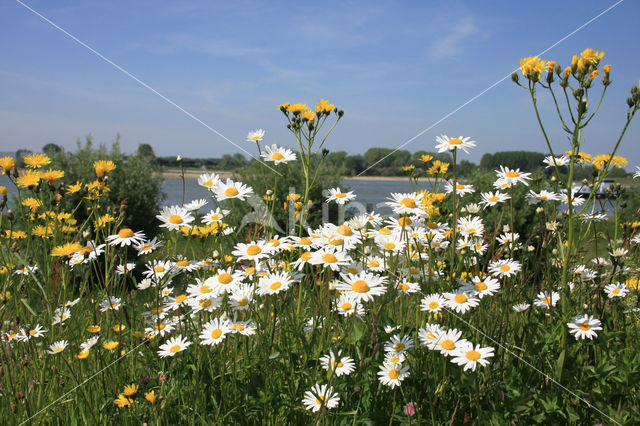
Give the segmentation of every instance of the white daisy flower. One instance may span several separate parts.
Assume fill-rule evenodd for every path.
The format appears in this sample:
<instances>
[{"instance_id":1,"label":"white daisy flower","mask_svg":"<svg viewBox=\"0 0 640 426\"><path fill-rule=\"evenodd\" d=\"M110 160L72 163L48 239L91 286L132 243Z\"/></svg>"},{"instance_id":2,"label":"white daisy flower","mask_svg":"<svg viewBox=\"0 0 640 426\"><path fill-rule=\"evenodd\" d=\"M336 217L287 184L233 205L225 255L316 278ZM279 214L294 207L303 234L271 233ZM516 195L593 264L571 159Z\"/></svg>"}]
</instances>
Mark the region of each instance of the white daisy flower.
<instances>
[{"instance_id":1,"label":"white daisy flower","mask_svg":"<svg viewBox=\"0 0 640 426\"><path fill-rule=\"evenodd\" d=\"M474 372L478 364L485 366L489 364L489 358L494 356L494 348L490 347L482 347L479 345L474 346L470 341L463 344L460 344L456 350L451 354L453 358L452 358L451 362L464 367L464 371L471 369Z\"/></svg>"},{"instance_id":2,"label":"white daisy flower","mask_svg":"<svg viewBox=\"0 0 640 426\"><path fill-rule=\"evenodd\" d=\"M336 408L339 403L340 399L337 393L334 393L333 387L324 384L322 385L316 384L310 390L305 392L302 402L306 409L315 412L319 411L323 406L328 409Z\"/></svg>"},{"instance_id":3,"label":"white daisy flower","mask_svg":"<svg viewBox=\"0 0 640 426\"><path fill-rule=\"evenodd\" d=\"M352 191L346 192L342 192L340 188L336 187L337 188L331 188L327 190L327 198L325 202L328 203L334 200L338 204L343 205L352 200L356 198L356 195Z\"/></svg>"},{"instance_id":4,"label":"white daisy flower","mask_svg":"<svg viewBox=\"0 0 640 426\"><path fill-rule=\"evenodd\" d=\"M201 345L216 345L222 342L228 333L233 333L233 329L229 320L225 318L216 318L206 323L200 335Z\"/></svg>"},{"instance_id":5,"label":"white daisy flower","mask_svg":"<svg viewBox=\"0 0 640 426\"><path fill-rule=\"evenodd\" d=\"M434 313L439 313L446 304L446 299L442 295L435 293L437 294L430 294L424 297L421 301L420 309L427 312Z\"/></svg>"},{"instance_id":6,"label":"white daisy flower","mask_svg":"<svg viewBox=\"0 0 640 426\"><path fill-rule=\"evenodd\" d=\"M462 291L458 291L451 293L444 293L443 296L446 300L446 306L452 309L458 313L463 313L463 314L472 308L478 306L480 300L473 294L468 292Z\"/></svg>"},{"instance_id":7,"label":"white daisy flower","mask_svg":"<svg viewBox=\"0 0 640 426\"><path fill-rule=\"evenodd\" d=\"M213 190L214 194L216 198L219 202L224 200L236 198L243 201L248 197L253 194L253 189L244 184L240 182L235 182L230 179L226 179L224 183L221 181L216 184Z\"/></svg>"},{"instance_id":8,"label":"white daisy flower","mask_svg":"<svg viewBox=\"0 0 640 426\"><path fill-rule=\"evenodd\" d=\"M117 234L108 236L106 239L110 246L115 246L120 245L121 247L128 246L132 244L137 244L145 240L145 236L143 232L134 232L129 228L121 228Z\"/></svg>"},{"instance_id":9,"label":"white daisy flower","mask_svg":"<svg viewBox=\"0 0 640 426\"><path fill-rule=\"evenodd\" d=\"M375 296L379 296L387 292L386 283L388 282L386 277L376 275L364 272L361 272L357 274L341 274L341 276L344 281L337 284L336 289L340 291L344 291L352 295L360 302L366 302L372 300Z\"/></svg>"},{"instance_id":10,"label":"white daisy flower","mask_svg":"<svg viewBox=\"0 0 640 426\"><path fill-rule=\"evenodd\" d=\"M59 353L63 351L68 345L68 341L66 340L60 340L50 345L49 349L47 352L50 354L54 355Z\"/></svg>"},{"instance_id":11,"label":"white daisy flower","mask_svg":"<svg viewBox=\"0 0 640 426\"><path fill-rule=\"evenodd\" d=\"M609 298L616 298L614 297L624 298L631 291L625 284L619 283L613 283L605 286L604 290L608 297Z\"/></svg>"},{"instance_id":12,"label":"white daisy flower","mask_svg":"<svg viewBox=\"0 0 640 426\"><path fill-rule=\"evenodd\" d=\"M213 223L221 223L223 218L230 213L230 210L224 210L219 207L214 210L210 210L209 212L205 214L202 220L205 224L210 225Z\"/></svg>"},{"instance_id":13,"label":"white daisy flower","mask_svg":"<svg viewBox=\"0 0 640 426\"><path fill-rule=\"evenodd\" d=\"M197 211L208 203L206 199L197 199L199 200L194 200L188 203L183 206L186 210L191 211Z\"/></svg>"},{"instance_id":14,"label":"white daisy flower","mask_svg":"<svg viewBox=\"0 0 640 426\"><path fill-rule=\"evenodd\" d=\"M328 371L330 369L339 377L344 375L348 375L354 371L355 371L355 363L353 359L349 357L345 356L341 356L341 350L336 355L330 350L329 354L323 356L319 359L323 369Z\"/></svg>"},{"instance_id":15,"label":"white daisy flower","mask_svg":"<svg viewBox=\"0 0 640 426\"><path fill-rule=\"evenodd\" d=\"M208 174L204 174L200 175L198 179L198 184L203 187L207 188L208 190L213 191L214 187L220 182L220 179L218 175L214 173Z\"/></svg>"},{"instance_id":16,"label":"white daisy flower","mask_svg":"<svg viewBox=\"0 0 640 426\"><path fill-rule=\"evenodd\" d=\"M270 146L266 144L264 152L262 152L261 156L264 160L268 162L272 162L276 165L281 164L286 164L291 161L296 161L296 154L292 151L274 144Z\"/></svg>"},{"instance_id":17,"label":"white daisy flower","mask_svg":"<svg viewBox=\"0 0 640 426\"><path fill-rule=\"evenodd\" d=\"M191 343L186 338L179 334L178 336L168 339L166 343L159 346L158 355L161 357L173 357L177 353L186 349Z\"/></svg>"},{"instance_id":18,"label":"white daisy flower","mask_svg":"<svg viewBox=\"0 0 640 426\"><path fill-rule=\"evenodd\" d=\"M159 227L164 227L170 230L179 230L183 227L191 228L190 223L195 220L190 211L185 208L178 206L172 206L168 207L163 207L162 211L155 217L163 223Z\"/></svg>"},{"instance_id":19,"label":"white daisy flower","mask_svg":"<svg viewBox=\"0 0 640 426\"><path fill-rule=\"evenodd\" d=\"M263 129L258 129L249 132L246 140L249 142L258 142L262 140L264 138L265 132Z\"/></svg>"},{"instance_id":20,"label":"white daisy flower","mask_svg":"<svg viewBox=\"0 0 640 426\"><path fill-rule=\"evenodd\" d=\"M461 136L457 138L450 138L445 134L436 137L436 141L438 142L435 147L438 151L440 153L448 151L452 151L458 148L464 150L467 154L469 153L468 149L476 146L476 143L469 137L465 137Z\"/></svg>"},{"instance_id":21,"label":"white daisy flower","mask_svg":"<svg viewBox=\"0 0 640 426\"><path fill-rule=\"evenodd\" d=\"M597 319L592 316L586 315L580 316L575 318L574 322L567 323L570 332L577 339L575 340L588 338L591 339L598 336L597 335L596 331L602 330L601 321Z\"/></svg>"},{"instance_id":22,"label":"white daisy flower","mask_svg":"<svg viewBox=\"0 0 640 426\"><path fill-rule=\"evenodd\" d=\"M560 299L560 293L553 291L555 292L540 292L537 296L536 300L534 301L534 305L541 308L545 309L549 309L555 306Z\"/></svg>"},{"instance_id":23,"label":"white daisy flower","mask_svg":"<svg viewBox=\"0 0 640 426\"><path fill-rule=\"evenodd\" d=\"M384 363L380 367L380 371L377 373L379 377L379 381L386 386L390 386L393 390L396 386L400 386L402 381L409 376L409 366L403 366L400 364L388 363Z\"/></svg>"}]
</instances>

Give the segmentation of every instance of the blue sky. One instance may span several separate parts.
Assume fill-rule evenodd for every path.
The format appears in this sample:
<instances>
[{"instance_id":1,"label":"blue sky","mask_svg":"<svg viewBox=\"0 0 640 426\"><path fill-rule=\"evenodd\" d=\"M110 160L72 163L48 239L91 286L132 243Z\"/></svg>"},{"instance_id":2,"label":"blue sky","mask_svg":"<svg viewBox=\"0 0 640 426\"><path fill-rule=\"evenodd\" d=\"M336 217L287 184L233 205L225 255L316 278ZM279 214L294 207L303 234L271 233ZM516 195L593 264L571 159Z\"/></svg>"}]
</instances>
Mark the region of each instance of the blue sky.
<instances>
[{"instance_id":1,"label":"blue sky","mask_svg":"<svg viewBox=\"0 0 640 426\"><path fill-rule=\"evenodd\" d=\"M520 58L541 52L615 2L598 0L526 3L509 1L261 2L56 1L26 0L27 4L253 154L256 146L244 141L249 130L266 129L265 142L294 147L294 143L276 106L285 101L313 104L324 97L345 111L345 117L328 141L328 149L360 153L373 146L396 148L517 68ZM13 151L21 147L37 150L50 141L73 150L76 140L91 134L96 142L111 143L119 132L124 151L132 151L142 142L151 144L158 155L219 156L239 150L63 34L15 1L0 3L0 151ZM602 108L584 135L584 150L595 154L610 151L624 123L628 90L640 79L640 65L635 28L640 2L627 0L542 56L568 66L572 56L589 46L606 52L603 62L613 64L612 81ZM478 145L467 158L478 163L483 153L518 149L546 151L527 92L515 86L509 78L406 146L409 151L433 150L437 134L472 136ZM542 96L543 116L557 150L569 146L546 96ZM640 164L640 123L632 123L619 153L628 157L632 165Z\"/></svg>"}]
</instances>

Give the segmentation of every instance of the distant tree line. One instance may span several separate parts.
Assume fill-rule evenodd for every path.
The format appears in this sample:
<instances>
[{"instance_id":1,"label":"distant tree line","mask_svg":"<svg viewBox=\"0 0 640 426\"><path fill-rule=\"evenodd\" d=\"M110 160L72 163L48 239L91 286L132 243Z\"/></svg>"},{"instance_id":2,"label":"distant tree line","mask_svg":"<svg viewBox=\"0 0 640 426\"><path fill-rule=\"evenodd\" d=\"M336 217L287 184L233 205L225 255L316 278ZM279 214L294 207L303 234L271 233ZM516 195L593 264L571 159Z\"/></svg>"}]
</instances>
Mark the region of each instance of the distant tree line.
<instances>
[{"instance_id":1,"label":"distant tree line","mask_svg":"<svg viewBox=\"0 0 640 426\"><path fill-rule=\"evenodd\" d=\"M362 174L368 176L403 176L407 174L402 168L412 164L417 168L423 167L422 156L429 155L438 160L451 163L452 159L451 153L436 153L428 151L419 151L412 153L406 150L396 150L388 148L370 148L363 154L355 154L351 155L344 151L328 152L324 162L342 171L344 176L354 176ZM463 159L457 164L457 172L460 177L468 177L475 168L486 170L497 170L501 165L511 168L516 168L528 172L543 168L549 177L553 172L552 168L545 169L543 161L548 154L531 151L501 151L492 154L488 153L483 155L479 164ZM184 168L221 171L236 171L248 166L251 160L240 153L234 154L225 154L221 157L199 158L182 157ZM147 158L154 165L162 168L175 169L182 167L175 156L169 156L157 157L149 144L140 144L136 154ZM575 167L574 176L576 180L587 178L594 172L591 164ZM54 155L63 149L55 144L48 144L43 147L43 151L50 155ZM630 175L625 170L616 168L611 171L610 177L624 177ZM16 158L19 167L23 155L27 155L32 152L23 148L16 152ZM561 167L561 173L567 173L566 167Z\"/></svg>"}]
</instances>

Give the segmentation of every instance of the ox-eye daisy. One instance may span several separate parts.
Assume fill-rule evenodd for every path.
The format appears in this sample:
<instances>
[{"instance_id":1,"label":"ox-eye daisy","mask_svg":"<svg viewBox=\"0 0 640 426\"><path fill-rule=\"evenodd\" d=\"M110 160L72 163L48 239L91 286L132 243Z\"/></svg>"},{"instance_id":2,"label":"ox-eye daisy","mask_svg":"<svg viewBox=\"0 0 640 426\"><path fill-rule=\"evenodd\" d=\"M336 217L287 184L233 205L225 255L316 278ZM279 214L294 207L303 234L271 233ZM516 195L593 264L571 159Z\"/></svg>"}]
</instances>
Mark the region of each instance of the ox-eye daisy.
<instances>
[{"instance_id":1,"label":"ox-eye daisy","mask_svg":"<svg viewBox=\"0 0 640 426\"><path fill-rule=\"evenodd\" d=\"M213 191L215 185L219 183L220 179L218 175L214 173L208 174L204 174L200 175L198 179L198 184L203 187L207 188L208 190Z\"/></svg>"},{"instance_id":2,"label":"ox-eye daisy","mask_svg":"<svg viewBox=\"0 0 640 426\"><path fill-rule=\"evenodd\" d=\"M159 346L158 355L161 357L173 357L177 353L186 349L191 343L186 338L179 334L178 336L168 339L166 343Z\"/></svg>"},{"instance_id":3,"label":"ox-eye daisy","mask_svg":"<svg viewBox=\"0 0 640 426\"><path fill-rule=\"evenodd\" d=\"M600 320L596 319L592 316L586 315L575 318L574 322L567 323L570 333L573 334L576 340L581 339L587 338L592 339L597 336L596 330L602 330L601 324Z\"/></svg>"},{"instance_id":4,"label":"ox-eye daisy","mask_svg":"<svg viewBox=\"0 0 640 426\"><path fill-rule=\"evenodd\" d=\"M240 243L236 244L235 249L231 254L235 256L240 260L252 260L257 261L261 259L269 257L269 255L273 248L264 241L253 241L249 243Z\"/></svg>"},{"instance_id":5,"label":"ox-eye daisy","mask_svg":"<svg viewBox=\"0 0 640 426\"><path fill-rule=\"evenodd\" d=\"M380 371L377 373L379 377L379 381L384 385L389 386L393 388L401 385L401 383L405 378L409 376L409 367L400 364L390 363L385 363L380 367Z\"/></svg>"},{"instance_id":6,"label":"ox-eye daisy","mask_svg":"<svg viewBox=\"0 0 640 426\"><path fill-rule=\"evenodd\" d=\"M240 182L235 182L230 179L226 179L226 182L218 182L215 186L213 190L217 201L224 201L224 200L237 198L243 201L249 196L253 193L253 189L244 184Z\"/></svg>"},{"instance_id":7,"label":"ox-eye daisy","mask_svg":"<svg viewBox=\"0 0 640 426\"><path fill-rule=\"evenodd\" d=\"M521 268L520 262L510 259L503 259L491 263L489 266L489 272L493 275L500 278L509 277L516 274Z\"/></svg>"},{"instance_id":8,"label":"ox-eye daisy","mask_svg":"<svg viewBox=\"0 0 640 426\"><path fill-rule=\"evenodd\" d=\"M604 290L608 297L608 298L621 297L621 298L625 297L630 290L625 284L619 283L613 283L605 286Z\"/></svg>"},{"instance_id":9,"label":"ox-eye daisy","mask_svg":"<svg viewBox=\"0 0 640 426\"><path fill-rule=\"evenodd\" d=\"M384 348L385 352L390 352L399 354L405 352L410 349L414 347L414 343L412 338L408 336L399 337L401 336L397 334L393 336L389 339L391 340L384 344Z\"/></svg>"},{"instance_id":10,"label":"ox-eye daisy","mask_svg":"<svg viewBox=\"0 0 640 426\"><path fill-rule=\"evenodd\" d=\"M385 285L388 278L364 272L361 272L357 274L342 274L342 278L345 282L341 282L336 285L336 290L344 291L352 295L360 302L364 302L372 300L375 296L379 296L385 293L387 289Z\"/></svg>"},{"instance_id":11,"label":"ox-eye daisy","mask_svg":"<svg viewBox=\"0 0 640 426\"><path fill-rule=\"evenodd\" d=\"M111 235L106 239L110 246L116 246L118 245L122 247L127 246L138 244L145 240L145 236L143 232L135 232L128 228L121 228L117 234Z\"/></svg>"},{"instance_id":12,"label":"ox-eye daisy","mask_svg":"<svg viewBox=\"0 0 640 426\"><path fill-rule=\"evenodd\" d=\"M195 220L190 211L185 208L178 206L172 206L168 207L164 207L159 215L155 216L163 223L159 227L164 227L170 230L179 230L183 227L191 228L190 223Z\"/></svg>"},{"instance_id":13,"label":"ox-eye daisy","mask_svg":"<svg viewBox=\"0 0 640 426\"><path fill-rule=\"evenodd\" d=\"M225 318L216 318L206 323L200 335L201 345L216 345L220 343L225 339L226 335L233 332L230 321Z\"/></svg>"},{"instance_id":14,"label":"ox-eye daisy","mask_svg":"<svg viewBox=\"0 0 640 426\"><path fill-rule=\"evenodd\" d=\"M443 295L446 300L446 306L454 310L459 313L464 313L471 309L479 304L479 299L474 295L470 293L463 291L460 291L452 293L444 293Z\"/></svg>"},{"instance_id":15,"label":"ox-eye daisy","mask_svg":"<svg viewBox=\"0 0 640 426\"><path fill-rule=\"evenodd\" d=\"M313 412L319 411L323 406L328 409L335 408L339 403L340 399L337 393L334 393L333 387L324 384L322 385L316 384L310 390L305 392L302 402L307 410L311 410Z\"/></svg>"},{"instance_id":16,"label":"ox-eye daisy","mask_svg":"<svg viewBox=\"0 0 640 426\"><path fill-rule=\"evenodd\" d=\"M468 149L476 146L476 143L470 137L466 137L460 136L457 138L451 138L444 134L436 137L436 141L438 142L435 147L438 151L440 153L448 151L453 151L458 148L464 150L467 154L469 153Z\"/></svg>"},{"instance_id":17,"label":"ox-eye daisy","mask_svg":"<svg viewBox=\"0 0 640 426\"><path fill-rule=\"evenodd\" d=\"M68 345L68 341L64 340L62 340L54 343L50 345L48 352L48 353L53 355L62 352Z\"/></svg>"},{"instance_id":18,"label":"ox-eye daisy","mask_svg":"<svg viewBox=\"0 0 640 426\"><path fill-rule=\"evenodd\" d=\"M466 342L459 345L457 349L452 354L453 357L451 361L458 365L464 366L464 372L470 369L474 372L478 364L485 366L489 364L489 358L494 356L494 348L490 347L486 347L484 348L479 345L474 346L472 342Z\"/></svg>"},{"instance_id":19,"label":"ox-eye daisy","mask_svg":"<svg viewBox=\"0 0 640 426\"><path fill-rule=\"evenodd\" d=\"M430 294L426 296L421 300L420 310L433 313L438 313L445 305L446 299L439 294Z\"/></svg>"},{"instance_id":20,"label":"ox-eye daisy","mask_svg":"<svg viewBox=\"0 0 640 426\"><path fill-rule=\"evenodd\" d=\"M327 197L326 202L328 203L334 200L338 204L344 204L356 198L356 196L352 191L344 192L338 187L328 189Z\"/></svg>"},{"instance_id":21,"label":"ox-eye daisy","mask_svg":"<svg viewBox=\"0 0 640 426\"><path fill-rule=\"evenodd\" d=\"M296 161L296 154L292 151L274 144L270 146L268 145L265 146L265 151L260 155L264 160L268 162L272 162L276 165L281 164L286 164L291 161Z\"/></svg>"},{"instance_id":22,"label":"ox-eye daisy","mask_svg":"<svg viewBox=\"0 0 640 426\"><path fill-rule=\"evenodd\" d=\"M340 350L336 355L330 350L329 354L323 356L319 359L323 369L327 370L331 369L338 377L344 375L348 375L354 371L355 371L355 363L353 359L346 356L341 356Z\"/></svg>"}]
</instances>

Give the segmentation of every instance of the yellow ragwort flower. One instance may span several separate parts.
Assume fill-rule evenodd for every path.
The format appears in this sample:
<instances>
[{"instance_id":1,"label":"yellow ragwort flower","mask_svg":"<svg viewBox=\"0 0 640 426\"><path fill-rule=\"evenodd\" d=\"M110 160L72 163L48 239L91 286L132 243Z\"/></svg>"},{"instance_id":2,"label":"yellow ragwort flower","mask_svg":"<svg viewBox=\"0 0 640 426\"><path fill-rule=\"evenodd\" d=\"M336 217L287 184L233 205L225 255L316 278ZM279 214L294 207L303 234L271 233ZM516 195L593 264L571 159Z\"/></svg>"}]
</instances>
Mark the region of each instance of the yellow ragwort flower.
<instances>
[{"instance_id":1,"label":"yellow ragwort flower","mask_svg":"<svg viewBox=\"0 0 640 426\"><path fill-rule=\"evenodd\" d=\"M602 52L596 51L591 48L586 48L580 55L580 59L586 63L592 65L597 66L600 61L606 52Z\"/></svg>"},{"instance_id":2,"label":"yellow ragwort flower","mask_svg":"<svg viewBox=\"0 0 640 426\"><path fill-rule=\"evenodd\" d=\"M110 160L101 160L94 162L94 164L93 164L97 177L101 178L102 177L106 174L112 171L116 168L116 165Z\"/></svg>"},{"instance_id":3,"label":"yellow ragwort flower","mask_svg":"<svg viewBox=\"0 0 640 426\"><path fill-rule=\"evenodd\" d=\"M427 154L423 154L422 156L421 154L421 161L425 163L429 162L430 161L434 158L432 155Z\"/></svg>"},{"instance_id":4,"label":"yellow ragwort flower","mask_svg":"<svg viewBox=\"0 0 640 426\"><path fill-rule=\"evenodd\" d=\"M14 168L15 168L16 164L14 158L9 156L4 157L0 158L0 166L3 170L2 169L3 174L9 174L10 170Z\"/></svg>"},{"instance_id":5,"label":"yellow ragwort flower","mask_svg":"<svg viewBox=\"0 0 640 426\"><path fill-rule=\"evenodd\" d=\"M124 395L128 397L133 396L136 394L139 388L139 385L135 384L130 384L132 385L126 385L124 389Z\"/></svg>"},{"instance_id":6,"label":"yellow ragwort flower","mask_svg":"<svg viewBox=\"0 0 640 426\"><path fill-rule=\"evenodd\" d=\"M51 163L50 159L47 155L43 154L38 154L34 153L23 157L23 160L26 166L30 168L36 169Z\"/></svg>"},{"instance_id":7,"label":"yellow ragwort flower","mask_svg":"<svg viewBox=\"0 0 640 426\"><path fill-rule=\"evenodd\" d=\"M520 60L520 67L522 72L524 76L535 81L539 79L542 72L546 67L546 61L541 59L537 56L532 57L527 57Z\"/></svg>"},{"instance_id":8,"label":"yellow ragwort flower","mask_svg":"<svg viewBox=\"0 0 640 426\"><path fill-rule=\"evenodd\" d=\"M71 242L58 246L54 247L51 252L51 256L56 257L62 257L71 256L82 248L81 244L77 242Z\"/></svg>"},{"instance_id":9,"label":"yellow ragwort flower","mask_svg":"<svg viewBox=\"0 0 640 426\"><path fill-rule=\"evenodd\" d=\"M313 123L316 117L315 113L309 110L308 110L301 112L301 116L310 122Z\"/></svg>"},{"instance_id":10,"label":"yellow ragwort flower","mask_svg":"<svg viewBox=\"0 0 640 426\"><path fill-rule=\"evenodd\" d=\"M128 398L123 394L119 394L116 400L114 400L114 404L115 404L120 408L127 407L131 406L134 401L132 399Z\"/></svg>"},{"instance_id":11,"label":"yellow ragwort flower","mask_svg":"<svg viewBox=\"0 0 640 426\"><path fill-rule=\"evenodd\" d=\"M145 394L145 398L148 402L152 404L154 403L156 399L156 395L154 390L151 391Z\"/></svg>"},{"instance_id":12,"label":"yellow ragwort flower","mask_svg":"<svg viewBox=\"0 0 640 426\"><path fill-rule=\"evenodd\" d=\"M22 174L18 177L16 181L19 186L26 188L31 188L36 186L39 184L41 177L41 172L34 170L28 170Z\"/></svg>"},{"instance_id":13,"label":"yellow ragwort flower","mask_svg":"<svg viewBox=\"0 0 640 426\"><path fill-rule=\"evenodd\" d=\"M299 104L291 104L286 107L286 110L295 114L299 114L303 112L308 110L308 108L306 104L297 103Z\"/></svg>"},{"instance_id":14,"label":"yellow ragwort flower","mask_svg":"<svg viewBox=\"0 0 640 426\"><path fill-rule=\"evenodd\" d=\"M61 170L48 170L41 173L41 178L46 181L49 185L53 186L55 184L55 180L63 178L65 174L65 172Z\"/></svg>"}]
</instances>

